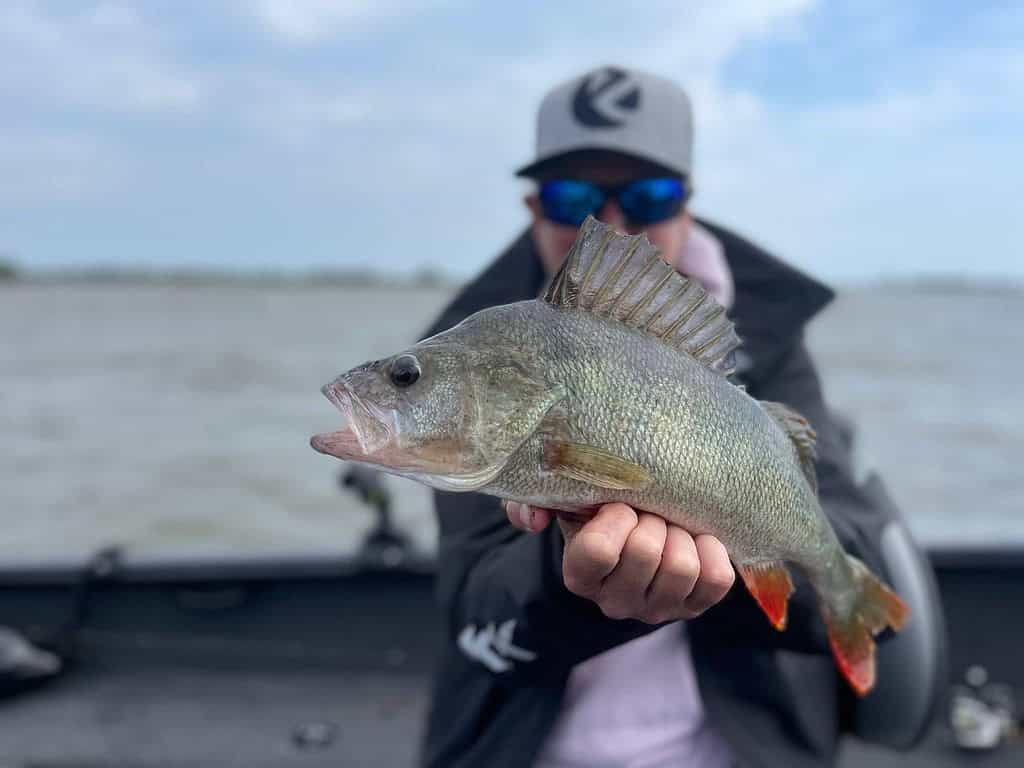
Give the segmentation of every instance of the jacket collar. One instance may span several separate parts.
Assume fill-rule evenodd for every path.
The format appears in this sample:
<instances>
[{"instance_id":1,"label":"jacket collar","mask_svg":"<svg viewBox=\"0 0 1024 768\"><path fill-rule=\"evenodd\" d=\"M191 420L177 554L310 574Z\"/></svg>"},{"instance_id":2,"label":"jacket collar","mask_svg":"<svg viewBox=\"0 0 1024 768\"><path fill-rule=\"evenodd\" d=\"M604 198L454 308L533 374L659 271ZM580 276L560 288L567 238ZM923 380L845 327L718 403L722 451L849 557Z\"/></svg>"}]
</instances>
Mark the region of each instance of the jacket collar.
<instances>
[{"instance_id":1,"label":"jacket collar","mask_svg":"<svg viewBox=\"0 0 1024 768\"><path fill-rule=\"evenodd\" d=\"M730 313L743 344L738 353L739 371L741 378L757 381L770 374L780 358L801 341L804 327L812 318L831 302L835 294L830 288L794 267L783 262L734 232L703 219L696 219L721 242L734 279L735 289L735 303Z\"/></svg>"},{"instance_id":2,"label":"jacket collar","mask_svg":"<svg viewBox=\"0 0 1024 768\"><path fill-rule=\"evenodd\" d=\"M738 353L739 377L755 383L770 374L780 359L800 341L805 324L827 305L835 295L831 289L733 232L703 219L698 222L720 240L733 276L736 296L731 315L743 344ZM477 277L465 286L427 335L444 330L469 315L486 307L536 298L546 279L536 246L527 228Z\"/></svg>"}]
</instances>

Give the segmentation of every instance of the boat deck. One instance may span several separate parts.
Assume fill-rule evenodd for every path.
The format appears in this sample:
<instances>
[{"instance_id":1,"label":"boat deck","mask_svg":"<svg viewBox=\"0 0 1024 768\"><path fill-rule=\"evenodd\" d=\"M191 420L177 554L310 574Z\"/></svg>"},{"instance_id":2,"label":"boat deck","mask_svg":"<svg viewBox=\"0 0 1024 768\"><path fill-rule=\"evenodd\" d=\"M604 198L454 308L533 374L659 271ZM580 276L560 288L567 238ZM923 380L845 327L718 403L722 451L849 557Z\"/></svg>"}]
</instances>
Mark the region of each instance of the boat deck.
<instances>
[{"instance_id":1,"label":"boat deck","mask_svg":"<svg viewBox=\"0 0 1024 768\"><path fill-rule=\"evenodd\" d=\"M387 568L329 564L205 570L156 569L127 571L90 584L73 638L74 660L62 675L31 691L0 699L0 766L230 765L249 766L413 766L428 702L430 672L441 637L428 567ZM952 675L958 681L969 664L984 664L992 677L1024 695L1024 668L1018 655L1024 633L1024 616L1005 607L1024 604L1024 554L1002 558L941 552L934 557L950 623ZM68 574L40 573L0 574L0 616L35 640L60 637L82 598ZM1018 743L979 755L955 749L948 729L938 721L928 740L911 753L891 752L848 740L841 764L843 768L902 766L998 768L1024 765L1024 744Z\"/></svg>"}]
</instances>

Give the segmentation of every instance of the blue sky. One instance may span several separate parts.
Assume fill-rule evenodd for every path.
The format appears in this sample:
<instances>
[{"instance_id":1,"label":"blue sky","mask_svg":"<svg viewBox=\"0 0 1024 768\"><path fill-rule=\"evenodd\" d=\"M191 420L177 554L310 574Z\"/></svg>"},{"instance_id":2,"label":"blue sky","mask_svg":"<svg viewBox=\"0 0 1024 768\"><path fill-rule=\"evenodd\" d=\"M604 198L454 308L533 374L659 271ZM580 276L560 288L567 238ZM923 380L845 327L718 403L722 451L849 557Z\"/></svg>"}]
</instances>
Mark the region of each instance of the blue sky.
<instances>
[{"instance_id":1,"label":"blue sky","mask_svg":"<svg viewBox=\"0 0 1024 768\"><path fill-rule=\"evenodd\" d=\"M365 266L406 271L430 264L464 276L476 271L524 226L523 187L511 171L530 157L535 108L547 87L592 66L609 62L640 67L676 78L691 91L697 115L695 210L739 229L804 268L833 281L928 273L1024 278L1024 11L1019 3L757 0L643 3L637 12L620 3L481 2L365 0L157 0L145 3L7 1L0 5L0 218L0 250L27 266L104 265L278 269Z\"/></svg>"}]
</instances>

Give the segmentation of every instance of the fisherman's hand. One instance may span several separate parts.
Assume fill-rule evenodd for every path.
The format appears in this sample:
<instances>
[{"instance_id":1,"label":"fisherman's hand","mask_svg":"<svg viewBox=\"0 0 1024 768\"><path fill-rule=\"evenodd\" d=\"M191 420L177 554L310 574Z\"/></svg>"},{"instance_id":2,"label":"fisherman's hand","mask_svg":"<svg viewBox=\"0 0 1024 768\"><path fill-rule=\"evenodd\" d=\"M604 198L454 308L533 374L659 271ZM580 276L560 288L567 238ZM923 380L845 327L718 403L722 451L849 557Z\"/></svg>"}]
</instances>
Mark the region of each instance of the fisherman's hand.
<instances>
[{"instance_id":1,"label":"fisherman's hand","mask_svg":"<svg viewBox=\"0 0 1024 768\"><path fill-rule=\"evenodd\" d=\"M717 538L709 535L691 536L688 532L656 515L635 510L621 502L602 506L592 519L581 525L559 520L566 538L563 566L564 583L571 592L594 601L610 619L630 618L652 623L694 618L724 598L734 582L735 574L725 548ZM508 501L505 507L510 523L524 531L538 532L546 528L554 518L552 511Z\"/></svg>"}]
</instances>

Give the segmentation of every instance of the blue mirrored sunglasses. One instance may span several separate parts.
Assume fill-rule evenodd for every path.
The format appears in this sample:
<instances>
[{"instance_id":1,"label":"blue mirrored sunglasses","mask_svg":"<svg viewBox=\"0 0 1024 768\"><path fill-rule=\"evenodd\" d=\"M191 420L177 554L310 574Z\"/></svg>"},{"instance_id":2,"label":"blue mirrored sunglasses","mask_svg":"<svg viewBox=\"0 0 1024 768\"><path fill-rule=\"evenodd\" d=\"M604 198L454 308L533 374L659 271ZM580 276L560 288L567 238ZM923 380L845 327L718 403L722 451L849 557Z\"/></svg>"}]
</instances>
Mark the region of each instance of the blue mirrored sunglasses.
<instances>
[{"instance_id":1,"label":"blue mirrored sunglasses","mask_svg":"<svg viewBox=\"0 0 1024 768\"><path fill-rule=\"evenodd\" d=\"M629 223L640 225L652 224L672 217L680 211L686 198L686 188L682 179L666 177L642 179L620 186L605 186L586 181L566 179L548 181L541 186L539 197L545 217L555 222L571 226L580 226L589 214L596 215L609 199L615 199Z\"/></svg>"}]
</instances>

